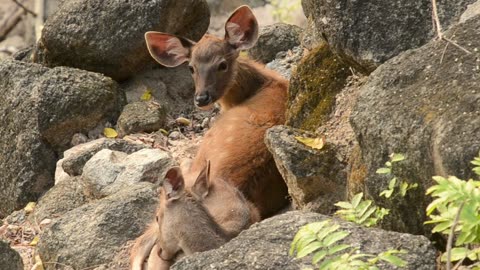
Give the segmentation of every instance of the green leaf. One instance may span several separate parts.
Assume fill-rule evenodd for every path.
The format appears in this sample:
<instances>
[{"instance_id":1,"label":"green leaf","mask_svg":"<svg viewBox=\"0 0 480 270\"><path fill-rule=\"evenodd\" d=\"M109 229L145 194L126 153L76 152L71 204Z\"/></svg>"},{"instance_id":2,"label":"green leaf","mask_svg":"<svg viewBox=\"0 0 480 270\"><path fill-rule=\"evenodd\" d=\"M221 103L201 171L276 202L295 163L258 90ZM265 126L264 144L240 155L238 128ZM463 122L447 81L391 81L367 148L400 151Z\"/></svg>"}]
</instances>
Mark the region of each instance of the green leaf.
<instances>
[{"instance_id":1,"label":"green leaf","mask_svg":"<svg viewBox=\"0 0 480 270\"><path fill-rule=\"evenodd\" d=\"M392 163L402 161L406 158L405 157L403 154L393 154L390 160L391 160Z\"/></svg>"},{"instance_id":2,"label":"green leaf","mask_svg":"<svg viewBox=\"0 0 480 270\"><path fill-rule=\"evenodd\" d=\"M352 199L351 205L352 203L353 208L356 208L359 204L363 196L363 195L362 191L361 193L356 194Z\"/></svg>"},{"instance_id":3,"label":"green leaf","mask_svg":"<svg viewBox=\"0 0 480 270\"><path fill-rule=\"evenodd\" d=\"M302 249L298 251L297 255L295 256L298 258L302 258L323 247L322 243L318 242L311 242Z\"/></svg>"},{"instance_id":4,"label":"green leaf","mask_svg":"<svg viewBox=\"0 0 480 270\"><path fill-rule=\"evenodd\" d=\"M388 185L389 189L394 189L396 182L396 181L397 180L395 176L394 179L393 177L389 183L389 187Z\"/></svg>"},{"instance_id":5,"label":"green leaf","mask_svg":"<svg viewBox=\"0 0 480 270\"><path fill-rule=\"evenodd\" d=\"M388 189L390 190L385 190L380 193L380 194L378 195L383 196L388 199L389 198L392 196L394 190L392 189Z\"/></svg>"},{"instance_id":6,"label":"green leaf","mask_svg":"<svg viewBox=\"0 0 480 270\"><path fill-rule=\"evenodd\" d=\"M312 261L312 264L316 264L324 258L328 254L326 250L321 250L314 254Z\"/></svg>"},{"instance_id":7,"label":"green leaf","mask_svg":"<svg viewBox=\"0 0 480 270\"><path fill-rule=\"evenodd\" d=\"M451 261L458 261L467 257L467 256L470 251L469 249L461 247L457 248L452 248L451 253ZM443 261L447 261L447 252L443 253L441 259Z\"/></svg>"},{"instance_id":8,"label":"green leaf","mask_svg":"<svg viewBox=\"0 0 480 270\"><path fill-rule=\"evenodd\" d=\"M341 245L337 245L332 247L328 249L328 255L332 255L338 252L346 249L351 247L351 245L345 244L339 244Z\"/></svg>"},{"instance_id":9,"label":"green leaf","mask_svg":"<svg viewBox=\"0 0 480 270\"><path fill-rule=\"evenodd\" d=\"M393 265L396 266L401 267L405 267L407 264L407 262L397 256L390 254L386 254L378 257L384 261L388 262Z\"/></svg>"},{"instance_id":10,"label":"green leaf","mask_svg":"<svg viewBox=\"0 0 480 270\"><path fill-rule=\"evenodd\" d=\"M388 168L382 167L384 168L380 168L376 170L376 173L379 174L389 174L391 173L391 169L389 168Z\"/></svg>"},{"instance_id":11,"label":"green leaf","mask_svg":"<svg viewBox=\"0 0 480 270\"><path fill-rule=\"evenodd\" d=\"M325 237L325 238L323 241L323 245L327 247L343 239L349 235L350 233L346 231L337 231L339 232L335 232Z\"/></svg>"},{"instance_id":12,"label":"green leaf","mask_svg":"<svg viewBox=\"0 0 480 270\"><path fill-rule=\"evenodd\" d=\"M351 203L343 201L339 201L341 202L338 202L334 205L344 209L352 209L353 207Z\"/></svg>"}]
</instances>

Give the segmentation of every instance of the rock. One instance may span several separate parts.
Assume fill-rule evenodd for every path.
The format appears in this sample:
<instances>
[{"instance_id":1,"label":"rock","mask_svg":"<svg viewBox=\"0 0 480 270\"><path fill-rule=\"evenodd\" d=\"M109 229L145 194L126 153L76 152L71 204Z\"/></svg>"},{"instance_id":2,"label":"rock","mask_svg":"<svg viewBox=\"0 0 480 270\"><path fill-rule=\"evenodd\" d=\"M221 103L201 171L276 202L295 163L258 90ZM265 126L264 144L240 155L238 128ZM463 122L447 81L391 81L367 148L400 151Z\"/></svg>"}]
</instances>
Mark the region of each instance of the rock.
<instances>
[{"instance_id":1,"label":"rock","mask_svg":"<svg viewBox=\"0 0 480 270\"><path fill-rule=\"evenodd\" d=\"M117 125L120 137L129 134L141 132L152 132L157 131L165 125L166 121L166 109L157 102L149 101L144 102L140 101L138 102L131 103L125 106L123 111L118 120Z\"/></svg>"},{"instance_id":2,"label":"rock","mask_svg":"<svg viewBox=\"0 0 480 270\"><path fill-rule=\"evenodd\" d=\"M60 67L50 69L39 65L10 60L0 62L0 89L3 97L0 101L0 122L4 124L0 130L0 202L0 216L5 215L13 210L24 206L27 202L34 201L53 184L53 176L58 152L62 151L68 147L73 134L91 129L103 121L113 121L118 116L125 101L124 93L120 91L114 81L102 75L70 68Z\"/></svg>"},{"instance_id":3,"label":"rock","mask_svg":"<svg viewBox=\"0 0 480 270\"><path fill-rule=\"evenodd\" d=\"M478 1L474 3L469 5L468 6L464 13L461 16L459 22L463 23L464 22L471 18L472 18L480 14L480 1L476 0Z\"/></svg>"},{"instance_id":4,"label":"rock","mask_svg":"<svg viewBox=\"0 0 480 270\"><path fill-rule=\"evenodd\" d=\"M473 53L469 54L451 45L447 46L445 41L433 41L420 48L408 51L388 61L369 76L368 80L362 88L350 120L361 148L362 158L367 173L364 182L365 190L379 204L392 210L385 228L417 234L427 233L424 228L425 209L431 199L425 196L425 191L432 183L432 175L454 175L462 179L474 178L470 162L477 155L480 148L480 97L478 60L480 56L480 15L461 24L456 25L444 33L448 37L455 36L454 40ZM386 189L392 176L379 175L374 172L385 164L390 153L403 153L407 159L395 164L393 173L399 181L418 183L419 187L409 191L405 197L398 196L393 200L387 200L379 196L380 192Z\"/></svg>"},{"instance_id":5,"label":"rock","mask_svg":"<svg viewBox=\"0 0 480 270\"><path fill-rule=\"evenodd\" d=\"M184 36L193 40L199 40L209 26L209 12L207 3L203 0L199 1L195 0L181 1L171 0L109 1L99 0L68 0L63 3L53 15L46 21L34 55L34 61L49 66L71 66L86 70L102 73L117 80L124 80L136 73L145 66L145 63L154 63L148 52L144 39L145 31L159 31Z\"/></svg>"},{"instance_id":6,"label":"rock","mask_svg":"<svg viewBox=\"0 0 480 270\"><path fill-rule=\"evenodd\" d=\"M341 60L324 44L311 51L299 64L295 72L290 81L288 103L286 115L287 116L286 125L307 130L313 131L326 122L335 105L336 95L347 85L347 79L351 74L349 67Z\"/></svg>"},{"instance_id":7,"label":"rock","mask_svg":"<svg viewBox=\"0 0 480 270\"><path fill-rule=\"evenodd\" d=\"M227 13L230 13L240 6L243 5L247 5L253 8L266 5L268 1L264 0L232 0L228 1L218 0L206 0L212 13L215 15L223 15Z\"/></svg>"},{"instance_id":8,"label":"rock","mask_svg":"<svg viewBox=\"0 0 480 270\"><path fill-rule=\"evenodd\" d=\"M302 0L302 5L306 16L314 20L318 36L323 36L337 54L363 72L369 73L387 60L406 50L419 47L430 41L436 34L432 22L432 8L430 0L414 0L394 1L372 0L367 3L359 1ZM449 25L455 22L466 8L468 4L475 2L477 0L459 0L457 1L437 1L439 15L443 29L448 29Z\"/></svg>"},{"instance_id":9,"label":"rock","mask_svg":"<svg viewBox=\"0 0 480 270\"><path fill-rule=\"evenodd\" d=\"M292 72L297 66L298 62L301 60L304 55L304 50L301 46L297 46L287 52L279 52L273 61L266 64L266 67L277 72L281 75L287 79L290 79Z\"/></svg>"},{"instance_id":10,"label":"rock","mask_svg":"<svg viewBox=\"0 0 480 270\"><path fill-rule=\"evenodd\" d=\"M266 131L265 142L269 150L273 155L276 165L286 182L288 187L288 191L293 203L294 209L306 209L325 214L332 214L336 208L333 204L346 199L346 174L345 165L338 160L335 152L332 146L327 143L321 150L317 150L303 144L296 139L297 136L310 138L314 138L318 136L311 133L301 131L284 126L276 126Z\"/></svg>"},{"instance_id":11,"label":"rock","mask_svg":"<svg viewBox=\"0 0 480 270\"><path fill-rule=\"evenodd\" d=\"M57 184L63 175L62 171L69 176L78 176L82 174L85 163L98 152L103 149L109 149L115 151L120 151L129 154L148 147L146 144L134 143L120 139L114 139L102 138L87 143L76 146L64 152L64 158L57 163L56 182ZM61 166L62 170L57 169Z\"/></svg>"},{"instance_id":12,"label":"rock","mask_svg":"<svg viewBox=\"0 0 480 270\"><path fill-rule=\"evenodd\" d=\"M56 218L64 214L69 211L81 206L87 202L87 199L83 192L83 188L80 177L71 177L58 183L44 194L39 200L33 213L38 223L47 218Z\"/></svg>"},{"instance_id":13,"label":"rock","mask_svg":"<svg viewBox=\"0 0 480 270\"><path fill-rule=\"evenodd\" d=\"M174 163L169 153L156 149L143 149L128 155L122 152L103 149L94 155L85 165L83 169L82 180L85 186L86 194L94 198L100 198L114 194L124 188L135 184L139 182L150 182L158 185L162 180L167 171Z\"/></svg>"},{"instance_id":14,"label":"rock","mask_svg":"<svg viewBox=\"0 0 480 270\"><path fill-rule=\"evenodd\" d=\"M311 256L300 259L295 259L287 254L294 236L301 226L311 223L325 220L329 217L313 213L292 211L263 221L254 225L223 246L217 249L185 257L173 265L172 270L195 269L220 269L224 270L237 269L300 269L311 268ZM372 254L376 254L391 249L404 249L409 253L398 255L409 264L403 269L420 270L436 270L436 250L425 236L417 236L362 227L351 223L333 219L333 223L340 224L340 229L350 232L343 242L359 248L360 252ZM379 269L399 269L391 265L381 263Z\"/></svg>"},{"instance_id":15,"label":"rock","mask_svg":"<svg viewBox=\"0 0 480 270\"><path fill-rule=\"evenodd\" d=\"M110 262L123 244L139 236L144 230L146 225L153 217L158 202L155 184L145 183L140 183L106 198L82 206L66 213L47 228L40 237L40 241L37 247L43 262L49 262L53 264L45 264L46 270L55 269L55 263L66 264L76 269L82 269Z\"/></svg>"},{"instance_id":16,"label":"rock","mask_svg":"<svg viewBox=\"0 0 480 270\"><path fill-rule=\"evenodd\" d=\"M18 252L11 248L8 243L4 242L5 241L0 240L0 269L17 270L23 270L24 268L22 259L18 253Z\"/></svg>"},{"instance_id":17,"label":"rock","mask_svg":"<svg viewBox=\"0 0 480 270\"><path fill-rule=\"evenodd\" d=\"M259 38L255 46L248 51L248 53L252 59L265 63L271 62L279 52L283 51L287 51L295 47L300 45L300 36L302 29L298 26L281 23L270 25L260 28Z\"/></svg>"},{"instance_id":18,"label":"rock","mask_svg":"<svg viewBox=\"0 0 480 270\"><path fill-rule=\"evenodd\" d=\"M135 76L121 84L121 88L125 91L128 103L133 103L141 100L142 95L147 91L150 91L153 101L160 103L169 113L174 114L189 112L195 110L193 101L194 91L194 84L191 74L186 65L182 65L175 68L160 68L148 69L141 73L135 75Z\"/></svg>"}]
</instances>

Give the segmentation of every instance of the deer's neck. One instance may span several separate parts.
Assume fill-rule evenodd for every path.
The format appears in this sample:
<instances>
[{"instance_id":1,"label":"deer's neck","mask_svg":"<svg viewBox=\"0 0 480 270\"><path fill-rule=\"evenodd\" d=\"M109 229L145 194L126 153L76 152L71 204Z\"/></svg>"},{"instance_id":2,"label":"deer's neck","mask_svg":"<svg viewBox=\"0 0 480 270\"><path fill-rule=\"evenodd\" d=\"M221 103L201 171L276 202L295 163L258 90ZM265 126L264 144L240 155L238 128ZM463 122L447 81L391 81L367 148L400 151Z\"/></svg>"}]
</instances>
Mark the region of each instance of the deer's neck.
<instances>
[{"instance_id":1,"label":"deer's neck","mask_svg":"<svg viewBox=\"0 0 480 270\"><path fill-rule=\"evenodd\" d=\"M222 111L225 111L244 102L257 93L270 79L264 71L264 67L261 65L251 60L239 58L233 67L234 69L234 78L223 98L219 101Z\"/></svg>"}]
</instances>

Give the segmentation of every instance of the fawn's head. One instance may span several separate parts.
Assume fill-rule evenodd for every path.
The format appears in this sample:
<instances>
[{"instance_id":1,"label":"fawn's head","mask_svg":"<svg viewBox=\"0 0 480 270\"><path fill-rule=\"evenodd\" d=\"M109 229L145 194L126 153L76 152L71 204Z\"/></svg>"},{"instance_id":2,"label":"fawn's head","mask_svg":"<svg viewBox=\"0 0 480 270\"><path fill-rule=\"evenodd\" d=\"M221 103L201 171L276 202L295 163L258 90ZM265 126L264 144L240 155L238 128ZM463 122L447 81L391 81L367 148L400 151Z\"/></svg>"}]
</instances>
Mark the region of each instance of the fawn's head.
<instances>
[{"instance_id":1,"label":"fawn's head","mask_svg":"<svg viewBox=\"0 0 480 270\"><path fill-rule=\"evenodd\" d=\"M254 15L248 6L241 6L232 13L225 25L225 38L221 39L210 35L206 35L197 43L182 37L179 37L169 34L157 32L146 32L145 37L149 52L154 59L161 64L168 67L175 67L183 63L188 61L190 70L195 83L195 91L194 102L197 107L207 109L226 94L228 88L234 82L235 70L235 63L240 51L251 48L256 42L258 38L258 24Z\"/></svg>"}]
</instances>

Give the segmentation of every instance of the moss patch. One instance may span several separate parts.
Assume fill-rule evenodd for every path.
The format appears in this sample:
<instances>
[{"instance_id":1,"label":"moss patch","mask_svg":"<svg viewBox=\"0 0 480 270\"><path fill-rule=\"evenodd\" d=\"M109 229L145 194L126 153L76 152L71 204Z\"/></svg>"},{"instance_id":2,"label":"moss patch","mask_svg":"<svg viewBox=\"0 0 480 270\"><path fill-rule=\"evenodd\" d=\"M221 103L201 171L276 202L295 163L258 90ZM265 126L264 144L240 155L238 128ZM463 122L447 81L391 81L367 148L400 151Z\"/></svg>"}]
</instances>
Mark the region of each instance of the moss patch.
<instances>
[{"instance_id":1,"label":"moss patch","mask_svg":"<svg viewBox=\"0 0 480 270\"><path fill-rule=\"evenodd\" d=\"M293 127L313 131L325 122L328 118L335 105L335 97L345 86L349 75L351 75L348 65L343 62L336 56L332 52L327 45L321 45L311 51L307 57L301 61L292 77L290 81L289 94L286 124Z\"/></svg>"}]
</instances>

